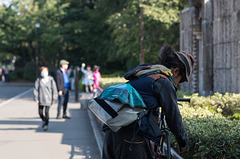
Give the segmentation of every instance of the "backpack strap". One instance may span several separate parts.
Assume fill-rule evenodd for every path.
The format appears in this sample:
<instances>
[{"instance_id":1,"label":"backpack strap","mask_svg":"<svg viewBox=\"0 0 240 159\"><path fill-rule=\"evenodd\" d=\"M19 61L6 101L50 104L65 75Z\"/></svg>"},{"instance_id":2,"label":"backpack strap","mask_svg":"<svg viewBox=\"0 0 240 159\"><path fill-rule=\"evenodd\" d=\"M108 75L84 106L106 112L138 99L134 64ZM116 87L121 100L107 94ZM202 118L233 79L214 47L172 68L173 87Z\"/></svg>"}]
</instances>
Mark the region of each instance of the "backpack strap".
<instances>
[{"instance_id":1,"label":"backpack strap","mask_svg":"<svg viewBox=\"0 0 240 159\"><path fill-rule=\"evenodd\" d=\"M133 143L136 136L139 131L139 127L141 126L141 118L148 114L149 110L144 111L140 112L138 114L138 120L135 122L134 127L132 139L131 138L131 143L129 149L131 152L133 149Z\"/></svg>"},{"instance_id":2,"label":"backpack strap","mask_svg":"<svg viewBox=\"0 0 240 159\"><path fill-rule=\"evenodd\" d=\"M96 98L94 100L105 110L108 114L112 116L112 118L116 118L114 117L118 116L118 113L110 106L102 99Z\"/></svg>"},{"instance_id":3,"label":"backpack strap","mask_svg":"<svg viewBox=\"0 0 240 159\"><path fill-rule=\"evenodd\" d=\"M169 80L166 75L162 74L158 73L160 74L151 74L146 77L149 77L154 79L154 81L155 81L160 78L164 78Z\"/></svg>"}]
</instances>

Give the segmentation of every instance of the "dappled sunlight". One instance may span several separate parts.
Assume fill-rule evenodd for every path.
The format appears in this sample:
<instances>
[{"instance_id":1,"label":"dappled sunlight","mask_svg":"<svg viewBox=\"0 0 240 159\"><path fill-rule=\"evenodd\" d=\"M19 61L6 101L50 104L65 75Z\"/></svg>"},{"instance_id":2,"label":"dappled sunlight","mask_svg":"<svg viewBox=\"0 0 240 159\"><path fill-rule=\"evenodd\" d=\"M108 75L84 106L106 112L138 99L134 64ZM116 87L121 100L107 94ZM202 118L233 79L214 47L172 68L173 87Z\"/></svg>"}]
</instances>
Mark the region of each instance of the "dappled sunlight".
<instances>
[{"instance_id":1,"label":"dappled sunlight","mask_svg":"<svg viewBox=\"0 0 240 159\"><path fill-rule=\"evenodd\" d=\"M196 157L202 157L203 154L210 158L214 158L214 156L221 154L221 156L226 156L224 157L230 156L234 157L240 149L239 141L240 141L239 131L240 133L240 124L239 120L231 120L227 117L224 117L220 112L218 113L208 109L208 107L203 108L199 106L187 103L183 103L183 106L179 106L179 107L188 136L189 140L189 155ZM176 142L174 145L176 146ZM206 97L201 97L204 98Z\"/></svg>"}]
</instances>

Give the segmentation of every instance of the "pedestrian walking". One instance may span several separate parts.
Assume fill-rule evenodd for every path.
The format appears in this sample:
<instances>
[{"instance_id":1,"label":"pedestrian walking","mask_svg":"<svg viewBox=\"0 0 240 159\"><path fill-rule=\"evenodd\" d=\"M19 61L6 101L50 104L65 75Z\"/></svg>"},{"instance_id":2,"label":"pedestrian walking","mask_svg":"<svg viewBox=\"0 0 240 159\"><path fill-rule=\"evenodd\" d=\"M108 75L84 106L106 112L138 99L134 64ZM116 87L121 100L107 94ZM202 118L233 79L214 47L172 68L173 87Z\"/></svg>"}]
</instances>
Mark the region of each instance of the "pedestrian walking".
<instances>
[{"instance_id":1,"label":"pedestrian walking","mask_svg":"<svg viewBox=\"0 0 240 159\"><path fill-rule=\"evenodd\" d=\"M10 82L10 76L9 76L10 74L10 70L8 66L6 64L5 70L4 68L4 72L5 82Z\"/></svg>"},{"instance_id":2,"label":"pedestrian walking","mask_svg":"<svg viewBox=\"0 0 240 159\"><path fill-rule=\"evenodd\" d=\"M85 85L85 90L88 94L89 92L89 88L91 93L93 90L93 89L92 85L94 84L93 79L93 72L91 71L91 67L89 66L87 66L86 70L85 68L86 64L84 63L82 63L81 71L83 72L82 84Z\"/></svg>"},{"instance_id":3,"label":"pedestrian walking","mask_svg":"<svg viewBox=\"0 0 240 159\"><path fill-rule=\"evenodd\" d=\"M58 97L57 91L56 84L53 78L54 77L49 76L49 71L47 67L44 66L40 68L40 70L41 76L35 81L34 94L34 99L38 105L39 109L38 110L39 115L42 120L42 127L44 131L47 131L49 122L49 113L50 107L53 103L54 105L54 101L57 100L57 95ZM45 108L45 112L44 114L44 110Z\"/></svg>"},{"instance_id":4,"label":"pedestrian walking","mask_svg":"<svg viewBox=\"0 0 240 159\"><path fill-rule=\"evenodd\" d=\"M69 93L71 89L71 88L68 76L66 70L67 72L69 62L65 60L61 60L60 63L60 68L57 70L56 75L56 81L58 93L58 106L57 115L56 119L60 119L61 109L63 105L63 115L62 117L66 119L70 119L69 115L68 117L67 114L67 106L69 98Z\"/></svg>"},{"instance_id":5,"label":"pedestrian walking","mask_svg":"<svg viewBox=\"0 0 240 159\"><path fill-rule=\"evenodd\" d=\"M71 87L71 91L75 90L75 75L74 71L73 66L70 66L70 67L67 72L69 79Z\"/></svg>"},{"instance_id":6,"label":"pedestrian walking","mask_svg":"<svg viewBox=\"0 0 240 159\"><path fill-rule=\"evenodd\" d=\"M101 93L103 91L99 84L101 77L101 72L100 74L99 69L100 67L96 65L94 65L93 68L93 82L94 80L93 89L93 98L97 97L98 95L98 89Z\"/></svg>"},{"instance_id":7,"label":"pedestrian walking","mask_svg":"<svg viewBox=\"0 0 240 159\"><path fill-rule=\"evenodd\" d=\"M3 71L2 67L0 67L0 81L2 81Z\"/></svg>"},{"instance_id":8,"label":"pedestrian walking","mask_svg":"<svg viewBox=\"0 0 240 159\"><path fill-rule=\"evenodd\" d=\"M122 128L118 131L114 132L104 125L103 129L105 132L105 136L103 150L103 159L153 159L154 153L152 142L149 141L159 142L159 138L153 130L154 130L150 123L154 122L156 126L158 124L159 108L160 106L165 114L167 124L170 130L174 134L179 146L179 154L184 157L187 149L187 135L182 121L182 117L178 108L176 91L178 86L183 82L187 81L192 71L194 61L192 56L185 52L176 52L169 46L165 46L160 49L159 60L161 65L149 65L147 64L141 65L130 71L124 76L129 82L138 92L142 97L150 113L140 119L141 123L138 125L139 122L135 122L127 126ZM149 118L153 116L152 120Z\"/></svg>"}]
</instances>

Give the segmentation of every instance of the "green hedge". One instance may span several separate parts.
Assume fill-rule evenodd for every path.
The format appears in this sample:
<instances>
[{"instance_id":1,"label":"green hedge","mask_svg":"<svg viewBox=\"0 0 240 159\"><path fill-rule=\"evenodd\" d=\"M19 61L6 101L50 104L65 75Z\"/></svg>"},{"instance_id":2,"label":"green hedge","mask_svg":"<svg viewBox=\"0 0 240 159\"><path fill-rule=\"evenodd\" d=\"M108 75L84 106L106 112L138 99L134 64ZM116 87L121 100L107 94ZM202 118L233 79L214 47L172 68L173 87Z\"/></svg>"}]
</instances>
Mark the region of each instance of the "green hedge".
<instances>
[{"instance_id":1,"label":"green hedge","mask_svg":"<svg viewBox=\"0 0 240 159\"><path fill-rule=\"evenodd\" d=\"M182 102L183 106L179 106L188 135L189 143L189 150L186 157L190 159L196 158L207 159L213 158L220 159L240 158L240 121L235 119L239 119L240 115L239 109L240 101L240 94L233 94L227 93L223 95L219 93L216 93L212 96L204 97L194 94L178 91L177 93L178 97L192 98L190 104ZM103 89L113 84L122 83L127 81L123 78L118 77L114 78L102 78L100 84ZM177 144L175 139L172 134L171 138L172 140L172 147L177 151Z\"/></svg>"},{"instance_id":2,"label":"green hedge","mask_svg":"<svg viewBox=\"0 0 240 159\"><path fill-rule=\"evenodd\" d=\"M182 115L186 130L188 134L189 142L189 151L186 158L222 158L239 158L240 154L240 134L239 136L240 128L240 124L239 120L230 120L220 114L216 114L206 109L197 106L193 107L184 103L183 106L179 107ZM172 146L176 148L177 146L175 139L173 139Z\"/></svg>"},{"instance_id":3,"label":"green hedge","mask_svg":"<svg viewBox=\"0 0 240 159\"><path fill-rule=\"evenodd\" d=\"M207 109L214 113L219 113L223 115L232 119L234 118L236 119L240 119L239 112L240 114L240 94L228 93L224 94L216 93L214 95L206 97L200 96L197 95L199 94L193 94L191 97L191 106L195 107L199 107Z\"/></svg>"}]
</instances>

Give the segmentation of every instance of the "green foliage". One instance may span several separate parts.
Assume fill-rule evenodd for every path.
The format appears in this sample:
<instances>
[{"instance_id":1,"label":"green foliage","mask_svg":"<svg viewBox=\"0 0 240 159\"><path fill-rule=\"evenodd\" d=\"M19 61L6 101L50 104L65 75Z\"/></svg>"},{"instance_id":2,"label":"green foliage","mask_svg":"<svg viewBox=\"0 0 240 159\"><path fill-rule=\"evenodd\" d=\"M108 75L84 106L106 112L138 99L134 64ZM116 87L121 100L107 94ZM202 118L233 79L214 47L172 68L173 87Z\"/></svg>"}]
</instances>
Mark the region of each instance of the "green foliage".
<instances>
[{"instance_id":1,"label":"green foliage","mask_svg":"<svg viewBox=\"0 0 240 159\"><path fill-rule=\"evenodd\" d=\"M189 150L187 158L238 158L240 154L240 138L239 134L240 130L240 122L236 120L230 120L224 117L220 114L215 114L206 109L197 106L193 107L185 103L183 107L179 107L184 120L186 130L188 134L189 144ZM171 140L173 141L173 148L177 146L175 140Z\"/></svg>"},{"instance_id":2,"label":"green foliage","mask_svg":"<svg viewBox=\"0 0 240 159\"><path fill-rule=\"evenodd\" d=\"M191 98L189 97L193 94L189 92L186 92L179 90L175 93L177 93L177 97L180 98Z\"/></svg>"},{"instance_id":3,"label":"green foliage","mask_svg":"<svg viewBox=\"0 0 240 159\"><path fill-rule=\"evenodd\" d=\"M10 74L10 81L15 81L21 79L23 79L24 70L25 69L17 68L12 72Z\"/></svg>"},{"instance_id":4,"label":"green foliage","mask_svg":"<svg viewBox=\"0 0 240 159\"><path fill-rule=\"evenodd\" d=\"M187 5L187 0L158 1L156 0L144 1L140 6L140 0L105 0L99 1L77 0L65 1L61 0L57 1L53 0L43 1L35 0L34 2L26 0L13 0L11 6L0 6L0 61L7 58L6 54L16 56L18 61L25 63L35 60L37 48L37 32L39 36L40 54L40 65L44 65L57 68L59 60L63 58L69 60L71 65L79 65L83 62L92 65L96 64L101 66L101 71L108 74L118 71L125 71L139 64L140 44L139 40L140 36L140 9L142 6L144 13L144 51L146 63L157 63L157 56L160 45L167 43L172 44L177 50L179 45L179 12ZM39 29L34 28L37 21L41 24ZM20 65L18 67L25 67Z\"/></svg>"},{"instance_id":5,"label":"green foliage","mask_svg":"<svg viewBox=\"0 0 240 159\"><path fill-rule=\"evenodd\" d=\"M82 79L80 77L79 84L79 91L81 92L85 92L85 87L82 83Z\"/></svg>"},{"instance_id":6,"label":"green foliage","mask_svg":"<svg viewBox=\"0 0 240 159\"><path fill-rule=\"evenodd\" d=\"M17 67L23 67L26 63L30 61L35 61L37 44L37 31L39 36L40 54L40 65L46 65L54 66L56 60L57 55L60 51L62 46L59 42L61 40L59 20L64 13L63 10L67 5L67 3L59 4L58 1L51 0L39 3L26 0L18 1L19 0L14 0L10 6L0 6L0 54L6 55L7 54L14 55L17 57L17 61L21 61L23 63ZM34 28L37 22L41 24L39 29Z\"/></svg>"},{"instance_id":7,"label":"green foliage","mask_svg":"<svg viewBox=\"0 0 240 159\"><path fill-rule=\"evenodd\" d=\"M215 93L214 95L206 97L200 96L197 94L185 94L184 92L180 92L178 97L191 98L191 102L190 104L182 102L183 106L179 106L182 115L186 130L188 134L189 144L189 151L187 155L187 158L238 158L240 155L240 140L239 131L240 133L239 110L240 94L227 93L225 94ZM177 144L174 138L172 138L172 146L177 148Z\"/></svg>"},{"instance_id":8,"label":"green foliage","mask_svg":"<svg viewBox=\"0 0 240 159\"><path fill-rule=\"evenodd\" d=\"M128 81L126 80L122 77L103 77L102 79L101 77L100 83L100 87L103 89L107 88L109 86L121 83L125 83Z\"/></svg>"},{"instance_id":9,"label":"green foliage","mask_svg":"<svg viewBox=\"0 0 240 159\"><path fill-rule=\"evenodd\" d=\"M236 119L240 120L240 111L239 113L235 113L229 118L231 119L234 120L232 119Z\"/></svg>"},{"instance_id":10,"label":"green foliage","mask_svg":"<svg viewBox=\"0 0 240 159\"><path fill-rule=\"evenodd\" d=\"M29 62L25 65L24 70L24 76L23 74L24 79L31 81L35 81L36 79L36 66L35 62Z\"/></svg>"},{"instance_id":11,"label":"green foliage","mask_svg":"<svg viewBox=\"0 0 240 159\"><path fill-rule=\"evenodd\" d=\"M191 96L191 105L194 107L201 107L210 110L211 112L223 114L225 116L231 116L236 113L239 113L240 111L240 104L239 106L240 100L240 94L228 93L224 94L216 93L214 95L206 97L200 96L197 95L199 94L195 94Z\"/></svg>"},{"instance_id":12,"label":"green foliage","mask_svg":"<svg viewBox=\"0 0 240 159\"><path fill-rule=\"evenodd\" d=\"M113 44L108 46L110 51L112 50L108 56L109 61L118 59L126 63L127 70L135 66L139 63L140 45L140 8L142 7L144 11L144 43L143 43L145 58L145 63L157 63L158 61L157 57L160 46L166 43L173 45L175 49L179 49L179 14L184 5L188 1L181 1L177 0L171 1L156 1L158 0L143 1L143 5L141 5L139 0L131 0L124 3L125 4L121 4L122 8L115 11L115 13L110 15L106 22L109 24L111 31L111 39L115 40L111 43Z\"/></svg>"}]
</instances>

